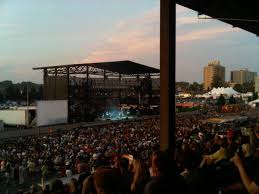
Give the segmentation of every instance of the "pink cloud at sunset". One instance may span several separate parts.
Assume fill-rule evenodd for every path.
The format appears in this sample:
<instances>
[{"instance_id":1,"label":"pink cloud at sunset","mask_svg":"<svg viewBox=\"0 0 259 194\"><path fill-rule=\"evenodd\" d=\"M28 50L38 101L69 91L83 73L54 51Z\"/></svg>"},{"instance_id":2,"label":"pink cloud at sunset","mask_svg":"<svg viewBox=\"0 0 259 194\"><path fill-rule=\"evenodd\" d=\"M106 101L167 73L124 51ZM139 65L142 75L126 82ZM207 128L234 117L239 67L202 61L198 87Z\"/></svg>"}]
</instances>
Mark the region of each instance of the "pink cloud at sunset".
<instances>
[{"instance_id":1,"label":"pink cloud at sunset","mask_svg":"<svg viewBox=\"0 0 259 194\"><path fill-rule=\"evenodd\" d=\"M221 35L225 35L225 33L233 32L237 32L241 30L237 28L225 27L209 27L211 28L196 30L198 31L194 31L180 35L179 34L176 38L177 43L189 41L200 40L212 39L217 37Z\"/></svg>"},{"instance_id":2,"label":"pink cloud at sunset","mask_svg":"<svg viewBox=\"0 0 259 194\"><path fill-rule=\"evenodd\" d=\"M116 32L112 36L108 37L102 45L97 48L87 56L88 57L82 61L84 62L93 62L121 60L132 60L138 62L147 63L142 57L148 55L152 59L153 63L148 65L159 67L158 63L159 45L159 8L147 12L140 17L135 17L125 21L121 21L116 24Z\"/></svg>"}]
</instances>

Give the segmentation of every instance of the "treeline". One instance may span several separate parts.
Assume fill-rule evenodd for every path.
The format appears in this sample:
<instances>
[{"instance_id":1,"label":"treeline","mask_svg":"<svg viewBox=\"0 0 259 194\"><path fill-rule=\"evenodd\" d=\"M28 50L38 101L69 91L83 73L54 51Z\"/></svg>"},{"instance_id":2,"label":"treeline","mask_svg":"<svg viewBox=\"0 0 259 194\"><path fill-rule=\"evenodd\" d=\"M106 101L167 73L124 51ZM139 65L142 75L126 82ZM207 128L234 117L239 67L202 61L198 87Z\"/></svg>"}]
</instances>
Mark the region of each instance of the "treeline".
<instances>
[{"instance_id":1,"label":"treeline","mask_svg":"<svg viewBox=\"0 0 259 194\"><path fill-rule=\"evenodd\" d=\"M12 81L3 81L1 82L0 83L0 102L4 102L9 100L12 101L26 101L27 99L27 90L28 88L28 92L29 100L30 102L35 100L39 100L42 99L43 95L43 85L41 84L37 84L30 82L13 83Z\"/></svg>"},{"instance_id":2,"label":"treeline","mask_svg":"<svg viewBox=\"0 0 259 194\"><path fill-rule=\"evenodd\" d=\"M191 83L187 82L176 82L176 91L180 91L197 92L203 92L210 91L210 89L205 90L202 83L200 84L196 82ZM255 91L255 83L253 82L247 82L243 84L235 84L233 88L235 90L238 92L242 93L253 92ZM215 79L211 86L212 88L225 87L230 87L229 83L223 82L219 79Z\"/></svg>"},{"instance_id":3,"label":"treeline","mask_svg":"<svg viewBox=\"0 0 259 194\"><path fill-rule=\"evenodd\" d=\"M203 92L203 85L202 83L200 84L196 82L191 83L187 82L176 82L175 87L176 91L186 91L199 92Z\"/></svg>"}]
</instances>

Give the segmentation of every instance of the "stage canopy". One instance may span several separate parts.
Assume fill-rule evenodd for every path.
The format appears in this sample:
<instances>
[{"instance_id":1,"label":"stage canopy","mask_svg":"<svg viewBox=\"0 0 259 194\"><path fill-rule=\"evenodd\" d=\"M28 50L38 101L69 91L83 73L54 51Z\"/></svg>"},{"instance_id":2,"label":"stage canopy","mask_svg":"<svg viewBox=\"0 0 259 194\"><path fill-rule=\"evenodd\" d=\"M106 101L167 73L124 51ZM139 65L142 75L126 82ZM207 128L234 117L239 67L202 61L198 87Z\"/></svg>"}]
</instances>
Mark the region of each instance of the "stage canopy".
<instances>
[{"instance_id":1,"label":"stage canopy","mask_svg":"<svg viewBox=\"0 0 259 194\"><path fill-rule=\"evenodd\" d=\"M131 75L152 74L159 74L160 70L155 68L144 65L131 61L126 60L124 61L116 61L106 62L90 63L74 64L62 65L48 66L44 66L33 68L33 70L47 70L51 72L57 71L57 74L67 74L66 68L69 68L69 74L79 74L86 73L86 67L90 67L89 68L88 70L89 74L94 74L99 75L97 74L102 74L103 71L97 71L100 70L105 70L107 74L108 73L111 72L123 75Z\"/></svg>"}]
</instances>

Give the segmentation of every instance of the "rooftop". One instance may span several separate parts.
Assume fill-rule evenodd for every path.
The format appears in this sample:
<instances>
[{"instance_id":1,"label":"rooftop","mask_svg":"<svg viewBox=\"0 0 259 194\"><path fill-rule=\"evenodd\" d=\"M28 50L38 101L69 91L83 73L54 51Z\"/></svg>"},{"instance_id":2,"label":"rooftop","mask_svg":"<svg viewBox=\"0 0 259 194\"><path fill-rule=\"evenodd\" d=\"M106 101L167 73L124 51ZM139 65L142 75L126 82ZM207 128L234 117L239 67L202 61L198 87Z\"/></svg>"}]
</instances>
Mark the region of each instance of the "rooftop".
<instances>
[{"instance_id":1,"label":"rooftop","mask_svg":"<svg viewBox=\"0 0 259 194\"><path fill-rule=\"evenodd\" d=\"M116 61L104 62L92 63L72 64L62 65L48 66L44 66L33 68L33 70L55 69L61 68L80 67L85 67L87 66L99 69L106 70L111 72L115 72L119 74L146 74L144 73L156 74L160 73L160 70L155 68L151 67L141 64L132 61L126 60L124 61Z\"/></svg>"}]
</instances>

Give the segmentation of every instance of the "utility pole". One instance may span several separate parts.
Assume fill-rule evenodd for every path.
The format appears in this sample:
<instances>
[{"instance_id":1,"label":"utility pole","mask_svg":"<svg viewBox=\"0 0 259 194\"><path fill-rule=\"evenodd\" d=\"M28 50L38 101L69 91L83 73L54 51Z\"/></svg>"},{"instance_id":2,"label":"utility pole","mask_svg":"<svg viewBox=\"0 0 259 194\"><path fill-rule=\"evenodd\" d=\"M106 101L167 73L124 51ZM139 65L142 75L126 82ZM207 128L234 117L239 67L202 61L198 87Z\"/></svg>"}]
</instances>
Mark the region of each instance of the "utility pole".
<instances>
[{"instance_id":1,"label":"utility pole","mask_svg":"<svg viewBox=\"0 0 259 194\"><path fill-rule=\"evenodd\" d=\"M27 84L27 129L29 125L29 96L28 85L28 81Z\"/></svg>"}]
</instances>

